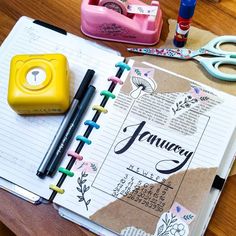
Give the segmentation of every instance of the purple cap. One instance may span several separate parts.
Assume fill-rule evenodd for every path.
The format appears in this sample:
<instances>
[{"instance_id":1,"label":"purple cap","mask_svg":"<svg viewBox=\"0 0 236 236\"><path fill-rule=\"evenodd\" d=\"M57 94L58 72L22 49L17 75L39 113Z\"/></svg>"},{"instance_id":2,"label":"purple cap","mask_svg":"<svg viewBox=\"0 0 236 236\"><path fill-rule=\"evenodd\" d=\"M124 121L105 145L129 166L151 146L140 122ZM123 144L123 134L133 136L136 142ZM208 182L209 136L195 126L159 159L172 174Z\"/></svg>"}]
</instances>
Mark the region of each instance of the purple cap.
<instances>
[{"instance_id":1,"label":"purple cap","mask_svg":"<svg viewBox=\"0 0 236 236\"><path fill-rule=\"evenodd\" d=\"M179 12L179 16L185 19L188 19L192 17L193 16L196 4L196 0L181 0L181 2Z\"/></svg>"}]
</instances>

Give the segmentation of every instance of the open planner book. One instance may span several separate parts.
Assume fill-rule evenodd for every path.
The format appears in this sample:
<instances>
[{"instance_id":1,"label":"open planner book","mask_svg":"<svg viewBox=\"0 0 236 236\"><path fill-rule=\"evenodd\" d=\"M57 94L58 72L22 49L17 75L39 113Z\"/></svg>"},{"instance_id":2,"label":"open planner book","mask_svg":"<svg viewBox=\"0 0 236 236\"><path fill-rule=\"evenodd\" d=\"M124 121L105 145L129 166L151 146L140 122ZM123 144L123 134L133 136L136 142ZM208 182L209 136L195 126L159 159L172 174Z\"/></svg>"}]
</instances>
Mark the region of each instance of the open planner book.
<instances>
[{"instance_id":1,"label":"open planner book","mask_svg":"<svg viewBox=\"0 0 236 236\"><path fill-rule=\"evenodd\" d=\"M234 159L236 148L235 122L236 112L236 97L229 95L145 62L141 63L130 60L126 61L131 70L119 69L115 66L117 62L121 62L125 59L113 51L105 50L78 37L26 17L21 17L0 48L0 86L1 90L0 97L0 186L32 202L38 203L43 199L51 199L62 216L83 226L100 235L154 236L181 235L200 235L204 233ZM85 144L80 152L84 160L76 160L70 171L74 176L67 176L63 182L58 184L62 174L58 172L54 177L39 178L36 173L39 166L62 121L63 116L19 116L7 104L7 94L10 59L17 54L41 54L44 53L62 53L68 58L70 72L71 96L72 98L88 68L96 71L92 84L96 87L96 93L76 133L83 136L88 128L83 122L93 119L95 113L100 113L97 122L99 129L93 129L87 138L92 141L90 145ZM92 106L102 104L103 97L99 93L104 90L111 90L116 99L108 99L103 111L109 111L105 114L98 110L91 110ZM56 194L49 188L50 184L57 185L62 192ZM66 168L70 159L66 154L60 166ZM81 141L73 139L70 149L75 150ZM111 82L108 78L113 78Z\"/></svg>"}]
</instances>

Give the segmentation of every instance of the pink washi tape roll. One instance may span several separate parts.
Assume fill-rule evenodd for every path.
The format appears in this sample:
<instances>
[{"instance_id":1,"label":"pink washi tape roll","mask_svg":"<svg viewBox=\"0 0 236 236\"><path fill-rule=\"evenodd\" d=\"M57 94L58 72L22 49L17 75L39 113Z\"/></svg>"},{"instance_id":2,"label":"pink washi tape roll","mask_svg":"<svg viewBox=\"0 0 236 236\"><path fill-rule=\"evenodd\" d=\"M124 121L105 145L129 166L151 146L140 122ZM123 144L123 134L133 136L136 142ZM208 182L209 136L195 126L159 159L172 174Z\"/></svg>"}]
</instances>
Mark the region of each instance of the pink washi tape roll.
<instances>
[{"instance_id":1,"label":"pink washi tape roll","mask_svg":"<svg viewBox=\"0 0 236 236\"><path fill-rule=\"evenodd\" d=\"M113 10L121 14L126 15L127 15L128 4L128 0L100 0L98 5L100 6L104 6L105 7Z\"/></svg>"}]
</instances>

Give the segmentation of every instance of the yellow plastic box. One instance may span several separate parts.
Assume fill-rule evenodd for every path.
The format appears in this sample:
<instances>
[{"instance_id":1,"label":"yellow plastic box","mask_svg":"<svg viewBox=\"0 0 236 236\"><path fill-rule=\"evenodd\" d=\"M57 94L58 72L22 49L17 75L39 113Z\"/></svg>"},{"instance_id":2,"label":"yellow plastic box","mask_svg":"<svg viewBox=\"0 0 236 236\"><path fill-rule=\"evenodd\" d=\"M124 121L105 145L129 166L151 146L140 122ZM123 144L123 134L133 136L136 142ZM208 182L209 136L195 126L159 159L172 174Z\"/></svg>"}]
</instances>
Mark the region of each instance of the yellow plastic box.
<instances>
[{"instance_id":1,"label":"yellow plastic box","mask_svg":"<svg viewBox=\"0 0 236 236\"><path fill-rule=\"evenodd\" d=\"M63 54L39 54L37 55L17 55L12 58L10 68L10 74L8 90L8 102L12 109L19 114L43 114L64 113L68 108L70 103L69 98L69 71L67 59Z\"/></svg>"}]
</instances>

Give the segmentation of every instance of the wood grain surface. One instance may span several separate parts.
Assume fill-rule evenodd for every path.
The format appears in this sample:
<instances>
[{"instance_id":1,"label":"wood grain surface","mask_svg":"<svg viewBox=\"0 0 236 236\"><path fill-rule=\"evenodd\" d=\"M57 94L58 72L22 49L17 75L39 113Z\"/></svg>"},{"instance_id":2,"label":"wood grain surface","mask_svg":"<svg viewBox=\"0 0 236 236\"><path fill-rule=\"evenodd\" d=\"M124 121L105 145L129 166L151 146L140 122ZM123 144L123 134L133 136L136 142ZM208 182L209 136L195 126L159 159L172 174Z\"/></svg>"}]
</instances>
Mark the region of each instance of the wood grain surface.
<instances>
[{"instance_id":1,"label":"wood grain surface","mask_svg":"<svg viewBox=\"0 0 236 236\"><path fill-rule=\"evenodd\" d=\"M35 206L20 199L0 189L0 220L17 235L28 236L40 235L47 236L70 235L89 236L94 235L85 229L60 217L52 205L43 205ZM4 40L20 16L24 15L35 19L39 19L63 28L69 32L87 39L89 39L80 32L80 19L81 21L80 8L81 0L0 0L0 44ZM192 24L197 27L211 31L216 34L220 35L231 34L236 34L236 0L222 0L219 2L203 0L198 0ZM206 236L232 236L236 235L236 174L229 177L227 181L210 223L206 232ZM159 45L164 41L168 33L168 28L167 19L176 19L180 2L176 0L159 0L163 14L164 24ZM97 42L108 46L121 52L123 56L132 56L136 55L126 51L126 48L134 46L130 44L110 42L108 41L97 40Z\"/></svg>"}]
</instances>

